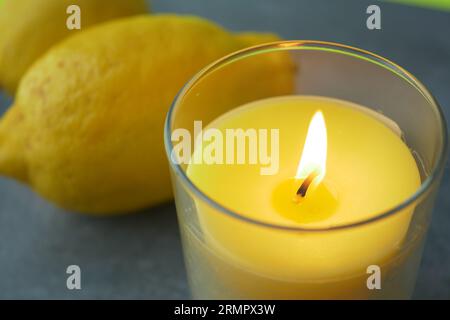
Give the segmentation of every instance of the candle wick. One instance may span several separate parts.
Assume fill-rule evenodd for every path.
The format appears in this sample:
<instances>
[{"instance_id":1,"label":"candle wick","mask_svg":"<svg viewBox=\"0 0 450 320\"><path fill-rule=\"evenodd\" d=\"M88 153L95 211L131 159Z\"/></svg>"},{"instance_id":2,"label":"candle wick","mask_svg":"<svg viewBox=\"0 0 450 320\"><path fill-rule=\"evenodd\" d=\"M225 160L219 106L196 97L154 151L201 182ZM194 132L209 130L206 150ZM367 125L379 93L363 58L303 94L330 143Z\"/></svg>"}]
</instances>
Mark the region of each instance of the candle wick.
<instances>
[{"instance_id":1,"label":"candle wick","mask_svg":"<svg viewBox=\"0 0 450 320\"><path fill-rule=\"evenodd\" d=\"M299 188L296 193L297 195L302 197L303 198L305 197L308 190L308 189L313 181L318 175L318 174L317 170L312 171L303 182Z\"/></svg>"}]
</instances>

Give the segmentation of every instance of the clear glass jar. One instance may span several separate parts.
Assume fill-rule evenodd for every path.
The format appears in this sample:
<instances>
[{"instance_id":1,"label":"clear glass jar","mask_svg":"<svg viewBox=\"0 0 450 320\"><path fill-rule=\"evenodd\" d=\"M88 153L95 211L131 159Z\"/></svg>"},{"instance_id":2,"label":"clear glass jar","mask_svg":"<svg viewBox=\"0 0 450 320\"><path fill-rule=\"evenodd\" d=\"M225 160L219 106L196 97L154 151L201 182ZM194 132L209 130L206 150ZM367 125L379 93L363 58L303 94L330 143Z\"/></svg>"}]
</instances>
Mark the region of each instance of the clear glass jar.
<instances>
[{"instance_id":1,"label":"clear glass jar","mask_svg":"<svg viewBox=\"0 0 450 320\"><path fill-rule=\"evenodd\" d=\"M168 114L165 129L165 143L169 160L173 149L171 134L175 128L185 128L193 135L193 120L202 120L204 125L226 112L249 102L286 94L282 89L264 90L265 82L283 81L285 69L268 69L256 60L265 57L285 59L287 54L296 66L294 94L320 96L342 99L362 105L392 120L400 127L403 139L411 150L421 171L421 186L410 198L391 209L367 220L340 226L313 230L275 225L252 219L226 208L226 204L215 202L197 187L186 174L186 165L170 162L171 172L189 282L193 297L205 299L317 299L321 298L342 299L402 299L411 297L435 198L447 155L447 130L442 111L435 100L425 87L407 71L386 59L366 51L339 44L314 41L285 41L249 48L227 56L203 69L189 81L177 96ZM282 274L264 274L242 265L220 250L209 238L215 230L206 230L199 215L215 216L227 230L257 235L289 247L292 242L305 237L332 247L334 242L351 234L361 240L360 250L372 250L375 239L366 239L377 227L382 238L383 228L406 212L411 212L411 218L404 239L389 258L377 262L381 271L381 289L369 290L367 284L368 274L365 268L349 274L337 275L331 272L329 277L309 280L306 274L300 280L287 278ZM241 243L243 253L247 250L260 251L259 254L281 258L276 246L260 247L249 239ZM252 77L235 71L254 68ZM260 86L254 90L248 90L249 86ZM330 270L334 262L329 260ZM287 253L295 255L295 251Z\"/></svg>"}]
</instances>

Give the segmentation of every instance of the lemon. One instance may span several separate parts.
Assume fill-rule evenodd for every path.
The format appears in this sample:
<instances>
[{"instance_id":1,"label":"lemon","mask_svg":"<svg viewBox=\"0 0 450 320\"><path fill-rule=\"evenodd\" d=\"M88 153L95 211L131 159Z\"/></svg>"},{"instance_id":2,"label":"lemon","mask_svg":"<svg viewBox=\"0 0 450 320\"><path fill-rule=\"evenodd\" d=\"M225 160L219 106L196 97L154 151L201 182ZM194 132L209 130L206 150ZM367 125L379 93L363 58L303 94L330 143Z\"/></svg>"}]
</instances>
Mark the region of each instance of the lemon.
<instances>
[{"instance_id":1,"label":"lemon","mask_svg":"<svg viewBox=\"0 0 450 320\"><path fill-rule=\"evenodd\" d=\"M116 18L144 13L147 9L145 0L109 0L106 5L105 0L4 0L4 4L0 2L0 88L4 88L8 92L13 95L21 78L32 63L54 44L66 37L79 31L69 30L66 25L66 21L69 16L66 11L70 5L79 5L81 12L81 31L95 24Z\"/></svg>"},{"instance_id":2,"label":"lemon","mask_svg":"<svg viewBox=\"0 0 450 320\"><path fill-rule=\"evenodd\" d=\"M234 35L208 21L191 16L155 15L128 18L107 23L70 37L53 48L28 71L20 85L14 105L8 111L0 123L0 172L29 184L41 195L62 207L73 211L102 214L133 211L168 200L172 197L168 166L163 143L163 127L166 113L177 92L194 73L219 57L252 44L277 40L276 36L269 34L254 34ZM236 78L237 86L262 78L273 79L260 82L253 90L251 86L243 93L238 91L224 98L233 103L256 90L262 95L290 94L293 87L292 61L287 57L261 59L247 69L243 67L226 76ZM217 95L220 87L227 80L217 78L216 87L210 94ZM269 76L279 70L283 77ZM207 106L197 104L197 108L212 108Z\"/></svg>"}]
</instances>

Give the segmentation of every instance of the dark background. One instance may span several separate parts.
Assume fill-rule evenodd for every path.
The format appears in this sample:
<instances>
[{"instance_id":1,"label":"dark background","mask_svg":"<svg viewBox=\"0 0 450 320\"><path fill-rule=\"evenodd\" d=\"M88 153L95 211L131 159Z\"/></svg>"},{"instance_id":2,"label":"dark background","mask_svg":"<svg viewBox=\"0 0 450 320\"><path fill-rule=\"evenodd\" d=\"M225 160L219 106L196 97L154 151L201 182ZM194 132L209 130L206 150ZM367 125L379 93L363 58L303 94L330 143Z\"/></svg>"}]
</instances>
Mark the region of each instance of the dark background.
<instances>
[{"instance_id":1,"label":"dark background","mask_svg":"<svg viewBox=\"0 0 450 320\"><path fill-rule=\"evenodd\" d=\"M62 212L37 196L26 187L0 177L0 298L181 298L187 298L189 294L185 274L174 206L169 204L140 213L127 216L111 218L98 218ZM374 1L352 0L305 1L297 0L268 1L252 0L153 0L153 11L195 14L209 18L232 30L272 31L287 39L309 39L339 42L369 50L386 57L403 66L417 76L433 93L443 108L448 119L450 115L450 13ZM447 168L437 201L415 292L414 298L450 298L450 174ZM382 8L382 30L370 31L365 26L367 6L376 3ZM80 265L82 272L82 290L70 291L66 289L66 267L72 264ZM4 111L11 102L5 97L0 95L0 112Z\"/></svg>"}]
</instances>

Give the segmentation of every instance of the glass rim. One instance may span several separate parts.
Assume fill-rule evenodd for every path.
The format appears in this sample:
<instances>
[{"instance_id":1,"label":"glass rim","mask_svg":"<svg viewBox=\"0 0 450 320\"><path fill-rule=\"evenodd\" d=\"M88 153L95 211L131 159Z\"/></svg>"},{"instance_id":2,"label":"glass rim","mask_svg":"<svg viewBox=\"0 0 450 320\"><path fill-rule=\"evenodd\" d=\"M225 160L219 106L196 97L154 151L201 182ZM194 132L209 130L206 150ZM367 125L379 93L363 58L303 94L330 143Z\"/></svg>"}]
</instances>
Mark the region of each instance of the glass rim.
<instances>
[{"instance_id":1,"label":"glass rim","mask_svg":"<svg viewBox=\"0 0 450 320\"><path fill-rule=\"evenodd\" d=\"M219 59L208 65L195 74L181 89L175 97L167 114L164 127L164 139L165 149L169 164L176 174L191 191L203 201L214 208L222 214L259 226L285 231L306 232L320 232L347 229L372 223L400 212L415 202L428 192L439 177L444 168L448 151L448 134L446 120L442 109L436 99L422 83L408 71L388 59L366 50L338 43L312 40L285 40L256 45L233 52ZM171 139L171 122L174 111L187 93L199 80L220 68L239 59L258 54L284 50L313 50L333 52L352 56L375 64L397 74L417 89L428 102L430 106L434 108L440 121L442 142L438 158L430 173L421 183L420 187L410 196L400 203L369 218L345 224L326 227L300 227L269 223L248 217L243 214L228 208L210 197L197 187L182 168L171 160L171 154L173 147Z\"/></svg>"}]
</instances>

